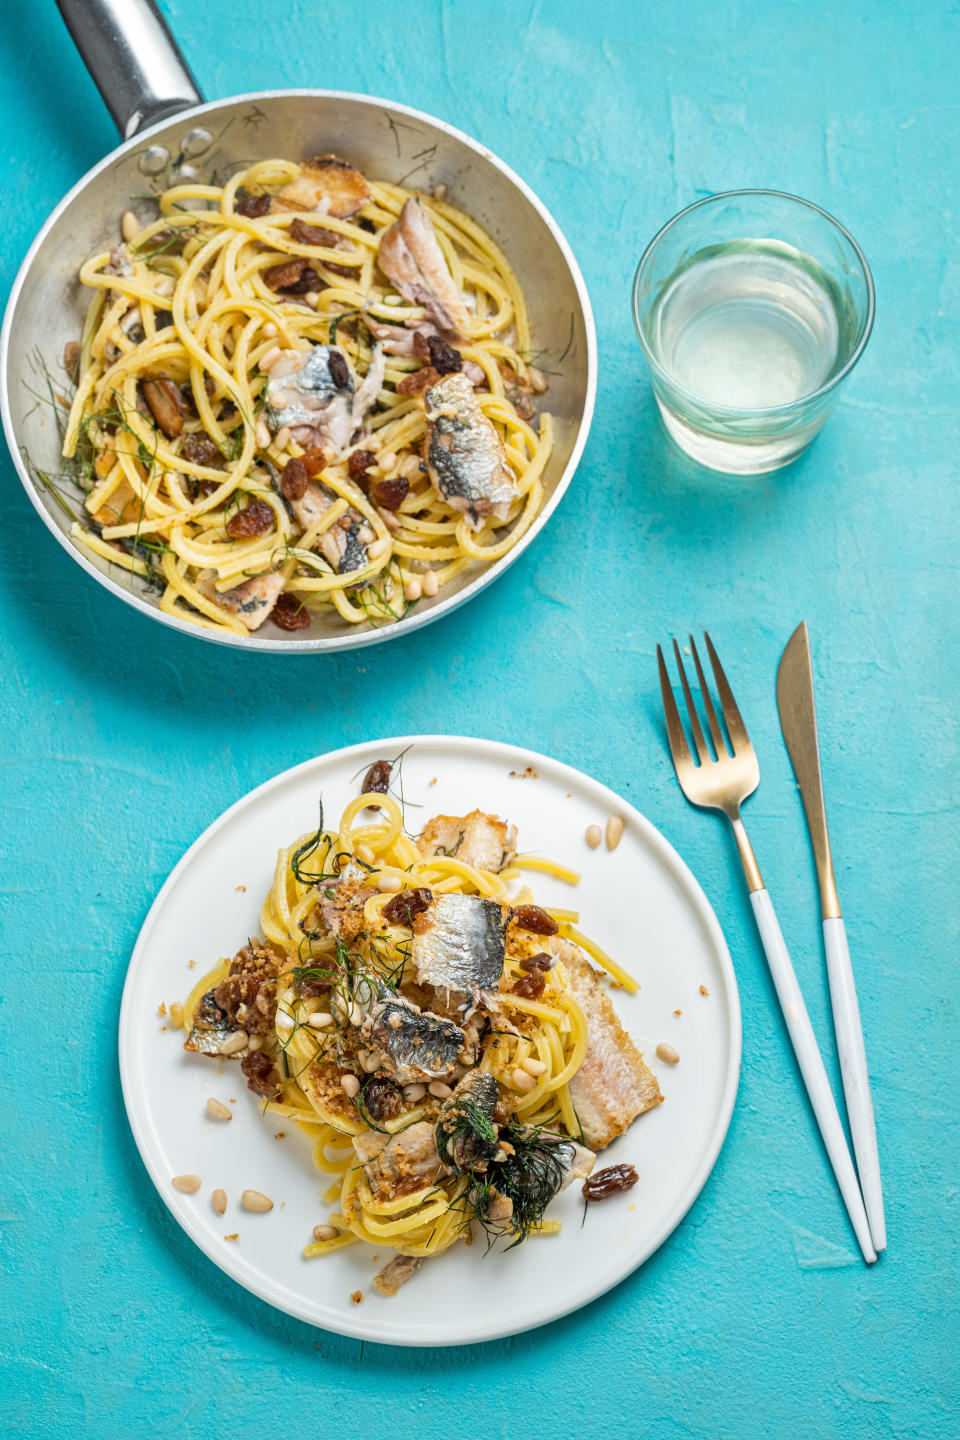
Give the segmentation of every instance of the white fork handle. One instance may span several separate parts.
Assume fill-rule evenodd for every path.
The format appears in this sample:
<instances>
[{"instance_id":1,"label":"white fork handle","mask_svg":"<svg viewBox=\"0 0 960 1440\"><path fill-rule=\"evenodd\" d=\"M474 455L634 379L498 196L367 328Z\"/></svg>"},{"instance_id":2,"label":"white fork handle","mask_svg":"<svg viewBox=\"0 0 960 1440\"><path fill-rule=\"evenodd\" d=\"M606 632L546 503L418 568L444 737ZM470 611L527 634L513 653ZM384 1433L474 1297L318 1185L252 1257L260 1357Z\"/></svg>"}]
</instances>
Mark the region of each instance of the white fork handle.
<instances>
[{"instance_id":1,"label":"white fork handle","mask_svg":"<svg viewBox=\"0 0 960 1440\"><path fill-rule=\"evenodd\" d=\"M875 1122L859 1008L843 918L824 918L823 927L831 1001L846 1106L863 1196L875 1249L879 1252L886 1248L885 1222Z\"/></svg>"},{"instance_id":2,"label":"white fork handle","mask_svg":"<svg viewBox=\"0 0 960 1440\"><path fill-rule=\"evenodd\" d=\"M762 888L749 893L756 921L798 1063L840 1191L865 1260L869 1264L876 1260L868 1219L836 1105L798 982L767 890Z\"/></svg>"}]
</instances>

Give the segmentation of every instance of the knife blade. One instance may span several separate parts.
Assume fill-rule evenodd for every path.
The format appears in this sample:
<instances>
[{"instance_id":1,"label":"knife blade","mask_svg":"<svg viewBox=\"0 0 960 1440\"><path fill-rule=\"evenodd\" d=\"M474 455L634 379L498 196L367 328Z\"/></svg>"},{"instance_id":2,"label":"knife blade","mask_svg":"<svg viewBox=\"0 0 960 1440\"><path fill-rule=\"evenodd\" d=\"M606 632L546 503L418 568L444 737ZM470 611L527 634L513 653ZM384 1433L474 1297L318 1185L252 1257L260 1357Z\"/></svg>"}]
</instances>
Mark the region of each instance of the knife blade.
<instances>
[{"instance_id":1,"label":"knife blade","mask_svg":"<svg viewBox=\"0 0 960 1440\"><path fill-rule=\"evenodd\" d=\"M816 863L830 994L842 1081L862 1193L876 1252L886 1249L885 1221L875 1122L859 1008L845 928L839 904L824 802L809 636L805 620L796 629L785 647L777 672L777 702L782 731L800 791Z\"/></svg>"},{"instance_id":2,"label":"knife blade","mask_svg":"<svg viewBox=\"0 0 960 1440\"><path fill-rule=\"evenodd\" d=\"M802 621L793 633L785 648L778 668L776 691L781 728L801 794L815 859L823 918L839 918L841 914L829 838L823 791L809 636L806 622Z\"/></svg>"}]
</instances>

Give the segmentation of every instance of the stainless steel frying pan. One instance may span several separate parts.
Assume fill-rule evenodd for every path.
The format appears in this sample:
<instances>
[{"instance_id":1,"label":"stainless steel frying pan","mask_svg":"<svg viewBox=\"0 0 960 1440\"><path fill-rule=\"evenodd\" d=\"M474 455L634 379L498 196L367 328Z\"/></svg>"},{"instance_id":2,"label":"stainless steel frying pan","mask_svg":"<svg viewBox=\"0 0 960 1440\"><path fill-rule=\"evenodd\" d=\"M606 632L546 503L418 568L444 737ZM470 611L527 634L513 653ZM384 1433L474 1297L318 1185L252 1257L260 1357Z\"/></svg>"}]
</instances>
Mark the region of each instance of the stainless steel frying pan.
<instances>
[{"instance_id":1,"label":"stainless steel frying pan","mask_svg":"<svg viewBox=\"0 0 960 1440\"><path fill-rule=\"evenodd\" d=\"M556 222L522 180L484 147L439 119L373 97L319 90L257 92L203 105L194 79L152 0L58 0L59 9L125 141L86 175L57 206L35 240L13 285L0 338L0 404L7 441L30 501L52 534L97 581L136 609L188 634L256 651L330 651L367 645L410 632L462 604L506 569L543 528L572 477L589 431L596 386L596 342L590 303L578 266ZM374 178L428 188L445 182L450 197L493 235L510 259L526 292L542 368L551 373L546 405L556 418L556 446L545 475L547 498L541 514L513 550L489 568L468 571L397 624L369 630L351 626L333 612L315 619L306 637L284 634L270 625L248 637L212 634L160 612L155 594L120 569L80 551L70 536L70 518L36 476L59 469L59 446L52 411L36 403L32 358L38 350L58 377L65 342L78 337L86 302L76 275L83 258L117 242L119 216L139 203L131 198L152 182L230 174L231 167L274 156L297 158L328 151L342 155Z\"/></svg>"}]
</instances>

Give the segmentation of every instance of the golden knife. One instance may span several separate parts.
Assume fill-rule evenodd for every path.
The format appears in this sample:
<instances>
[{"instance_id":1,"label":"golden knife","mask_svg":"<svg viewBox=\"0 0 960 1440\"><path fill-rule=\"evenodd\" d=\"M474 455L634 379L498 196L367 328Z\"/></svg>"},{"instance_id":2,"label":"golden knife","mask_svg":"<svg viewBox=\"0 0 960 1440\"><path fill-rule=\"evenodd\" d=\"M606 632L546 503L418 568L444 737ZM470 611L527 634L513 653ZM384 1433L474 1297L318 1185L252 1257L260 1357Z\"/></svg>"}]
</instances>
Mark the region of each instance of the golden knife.
<instances>
[{"instance_id":1,"label":"golden knife","mask_svg":"<svg viewBox=\"0 0 960 1440\"><path fill-rule=\"evenodd\" d=\"M885 1223L875 1123L860 1016L847 939L838 896L824 804L809 636L806 622L801 622L787 643L779 664L777 679L777 704L783 734L801 794L816 863L831 1002L844 1092L863 1198L876 1251L886 1249Z\"/></svg>"}]
</instances>

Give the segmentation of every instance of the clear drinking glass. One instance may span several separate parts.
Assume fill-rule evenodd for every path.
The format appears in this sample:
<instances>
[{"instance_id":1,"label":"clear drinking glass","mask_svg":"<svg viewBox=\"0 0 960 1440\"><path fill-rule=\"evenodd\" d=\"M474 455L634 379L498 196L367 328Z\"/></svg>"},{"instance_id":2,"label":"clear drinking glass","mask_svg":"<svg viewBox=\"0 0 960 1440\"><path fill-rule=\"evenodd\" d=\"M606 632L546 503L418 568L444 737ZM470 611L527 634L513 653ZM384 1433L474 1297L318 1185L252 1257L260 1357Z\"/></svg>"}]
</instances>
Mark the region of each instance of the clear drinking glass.
<instances>
[{"instance_id":1,"label":"clear drinking glass","mask_svg":"<svg viewBox=\"0 0 960 1440\"><path fill-rule=\"evenodd\" d=\"M829 214L802 199L774 191L748 190L723 193L697 202L670 220L650 242L640 261L633 286L633 321L651 372L655 395L666 429L682 449L704 466L732 473L759 474L787 465L809 445L825 422L841 387L865 348L874 319L874 287L867 260L851 235Z\"/></svg>"}]
</instances>

